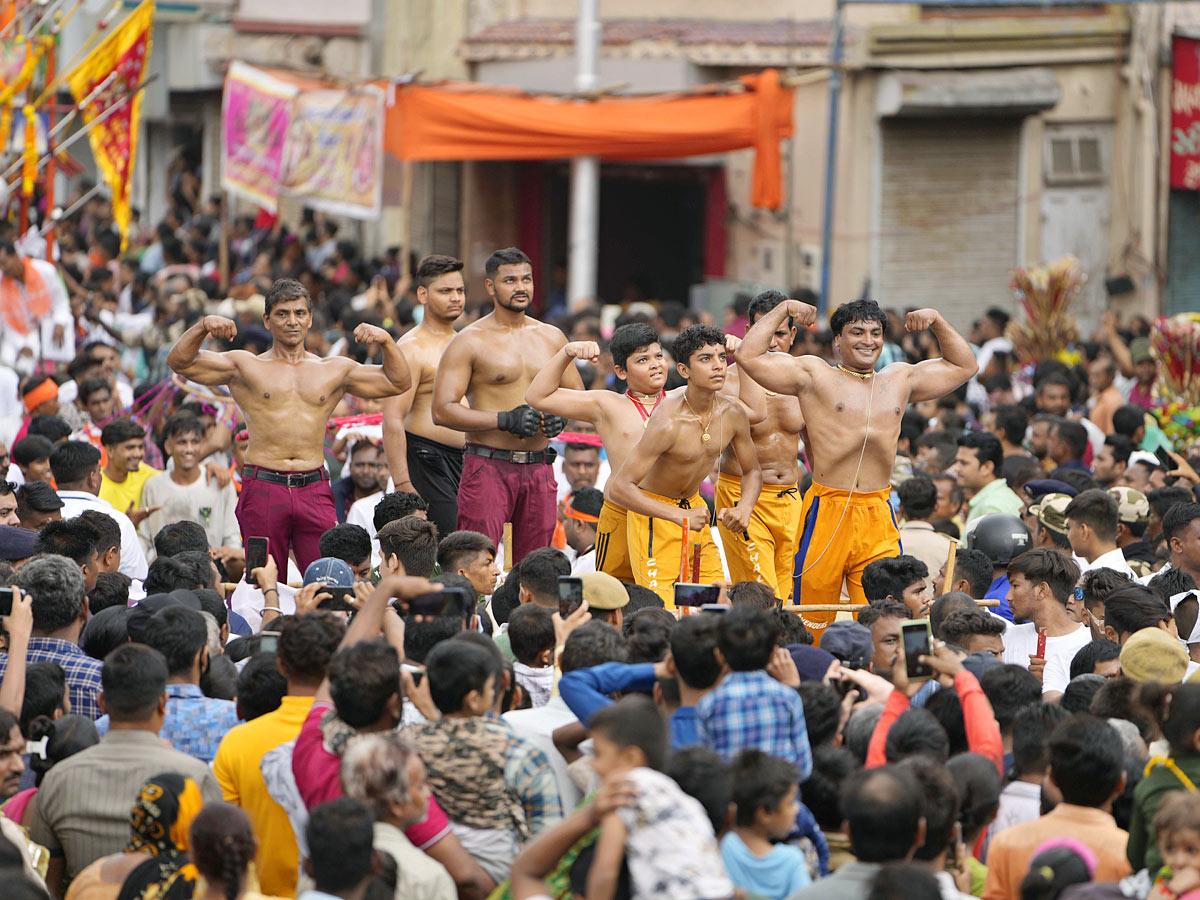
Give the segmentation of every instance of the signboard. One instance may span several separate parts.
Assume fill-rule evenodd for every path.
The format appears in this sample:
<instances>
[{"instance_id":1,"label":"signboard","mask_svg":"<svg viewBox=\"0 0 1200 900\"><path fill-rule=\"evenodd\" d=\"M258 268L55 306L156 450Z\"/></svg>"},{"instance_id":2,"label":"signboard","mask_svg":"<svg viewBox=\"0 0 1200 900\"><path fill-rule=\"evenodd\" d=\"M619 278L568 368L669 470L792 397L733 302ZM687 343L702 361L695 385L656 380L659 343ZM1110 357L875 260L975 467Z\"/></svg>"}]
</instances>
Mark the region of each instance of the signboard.
<instances>
[{"instance_id":1,"label":"signboard","mask_svg":"<svg viewBox=\"0 0 1200 900\"><path fill-rule=\"evenodd\" d=\"M286 140L292 111L292 101L298 92L297 87L235 60L230 65L225 84L222 108L223 127L222 144L222 185L224 189L240 194L270 212L275 212L283 173Z\"/></svg>"},{"instance_id":2,"label":"signboard","mask_svg":"<svg viewBox=\"0 0 1200 900\"><path fill-rule=\"evenodd\" d=\"M1172 188L1200 190L1200 40L1177 35L1173 37L1173 65L1171 99L1170 184Z\"/></svg>"}]
</instances>

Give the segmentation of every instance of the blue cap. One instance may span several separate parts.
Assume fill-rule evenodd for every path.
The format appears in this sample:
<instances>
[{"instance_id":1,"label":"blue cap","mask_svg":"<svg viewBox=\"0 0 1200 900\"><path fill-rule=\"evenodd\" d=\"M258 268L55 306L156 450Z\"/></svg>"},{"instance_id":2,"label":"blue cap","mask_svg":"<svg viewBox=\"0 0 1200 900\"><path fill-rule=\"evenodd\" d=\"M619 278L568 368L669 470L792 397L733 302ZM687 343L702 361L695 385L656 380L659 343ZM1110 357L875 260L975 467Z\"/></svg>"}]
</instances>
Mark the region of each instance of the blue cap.
<instances>
[{"instance_id":1,"label":"blue cap","mask_svg":"<svg viewBox=\"0 0 1200 900\"><path fill-rule=\"evenodd\" d=\"M303 581L304 585L319 583L334 587L352 588L354 584L354 572L345 561L332 557L323 557L312 562L305 571Z\"/></svg>"},{"instance_id":2,"label":"blue cap","mask_svg":"<svg viewBox=\"0 0 1200 900\"><path fill-rule=\"evenodd\" d=\"M1026 482L1023 487L1025 494L1032 500L1036 501L1046 494L1057 493L1066 494L1071 497L1078 496L1079 492L1076 488L1065 482L1051 478L1037 479Z\"/></svg>"},{"instance_id":3,"label":"blue cap","mask_svg":"<svg viewBox=\"0 0 1200 900\"><path fill-rule=\"evenodd\" d=\"M874 652L874 648L871 630L857 622L847 621L836 621L829 624L821 635L820 647L853 668L865 668L871 662Z\"/></svg>"},{"instance_id":4,"label":"blue cap","mask_svg":"<svg viewBox=\"0 0 1200 900\"><path fill-rule=\"evenodd\" d=\"M798 644L785 647L792 657L800 677L801 681L819 681L823 679L830 666L837 659L827 651L815 646Z\"/></svg>"},{"instance_id":5,"label":"blue cap","mask_svg":"<svg viewBox=\"0 0 1200 900\"><path fill-rule=\"evenodd\" d=\"M36 532L16 526L2 525L0 529L0 559L12 562L24 560L34 555L34 545L37 536Z\"/></svg>"}]
</instances>

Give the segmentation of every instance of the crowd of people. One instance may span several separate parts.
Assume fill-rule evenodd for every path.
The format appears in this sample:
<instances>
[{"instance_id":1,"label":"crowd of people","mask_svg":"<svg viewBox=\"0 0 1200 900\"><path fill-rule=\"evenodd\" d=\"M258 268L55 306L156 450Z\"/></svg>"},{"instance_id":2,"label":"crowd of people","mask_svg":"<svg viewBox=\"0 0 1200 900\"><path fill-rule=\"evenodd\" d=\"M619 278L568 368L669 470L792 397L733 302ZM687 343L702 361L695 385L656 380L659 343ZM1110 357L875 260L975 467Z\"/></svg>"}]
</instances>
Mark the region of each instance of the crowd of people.
<instances>
[{"instance_id":1,"label":"crowd of people","mask_svg":"<svg viewBox=\"0 0 1200 900\"><path fill-rule=\"evenodd\" d=\"M676 303L629 298L608 308L536 297L532 261L515 247L496 251L484 265L482 302L457 258L365 259L332 221L308 214L297 231L267 217L235 220L227 240L230 290L219 290L219 200L201 201L181 173L168 219L121 250L106 202L95 198L58 230L54 263L0 224L0 802L0 896L6 899L366 898L907 900L1200 897L1200 462L1154 415L1164 400L1144 321L1107 317L1096 334L1053 359L1023 360L1006 336L1007 313L988 309L964 337L933 308L891 312L864 298L839 306L825 323L803 290L741 299L720 323Z\"/></svg>"}]
</instances>

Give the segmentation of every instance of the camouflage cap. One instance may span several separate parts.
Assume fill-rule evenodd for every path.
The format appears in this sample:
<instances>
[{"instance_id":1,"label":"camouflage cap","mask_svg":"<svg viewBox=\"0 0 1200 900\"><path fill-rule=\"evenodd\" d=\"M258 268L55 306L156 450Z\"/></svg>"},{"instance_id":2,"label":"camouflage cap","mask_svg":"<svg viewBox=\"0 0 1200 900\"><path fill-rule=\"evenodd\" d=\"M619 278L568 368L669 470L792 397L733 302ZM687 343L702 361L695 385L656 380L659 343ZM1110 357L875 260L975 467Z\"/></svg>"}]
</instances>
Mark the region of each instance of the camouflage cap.
<instances>
[{"instance_id":1,"label":"camouflage cap","mask_svg":"<svg viewBox=\"0 0 1200 900\"><path fill-rule=\"evenodd\" d=\"M1150 504L1145 494L1130 487L1120 486L1111 488L1107 491L1118 501L1118 521L1130 524L1148 523L1150 515Z\"/></svg>"},{"instance_id":2,"label":"camouflage cap","mask_svg":"<svg viewBox=\"0 0 1200 900\"><path fill-rule=\"evenodd\" d=\"M1065 513L1066 508L1072 502L1072 497L1063 493L1051 493L1043 496L1039 503L1030 506L1030 512L1035 515L1040 523L1049 530L1065 535L1068 530L1067 519Z\"/></svg>"}]
</instances>

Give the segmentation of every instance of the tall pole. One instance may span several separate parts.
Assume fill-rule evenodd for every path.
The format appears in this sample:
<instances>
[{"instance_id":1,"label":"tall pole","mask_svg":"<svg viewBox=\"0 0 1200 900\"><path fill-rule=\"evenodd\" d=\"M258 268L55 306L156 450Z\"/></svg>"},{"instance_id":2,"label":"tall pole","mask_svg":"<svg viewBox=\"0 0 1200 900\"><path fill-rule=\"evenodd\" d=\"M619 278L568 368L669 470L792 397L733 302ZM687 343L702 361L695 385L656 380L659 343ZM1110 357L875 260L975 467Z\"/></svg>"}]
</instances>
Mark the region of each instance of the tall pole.
<instances>
[{"instance_id":1,"label":"tall pole","mask_svg":"<svg viewBox=\"0 0 1200 900\"><path fill-rule=\"evenodd\" d=\"M597 296L597 274L600 168L598 156L573 157L570 164L570 206L569 229L568 305L580 300L595 300ZM579 93L594 92L597 86L597 60L599 45L600 25L597 19L597 0L579 0L576 30L576 49L577 68L575 87Z\"/></svg>"},{"instance_id":2,"label":"tall pole","mask_svg":"<svg viewBox=\"0 0 1200 900\"><path fill-rule=\"evenodd\" d=\"M818 310L822 317L828 309L830 301L831 261L833 253L833 225L840 96L843 76L842 68L843 52L843 0L836 0L830 56L831 71L830 77L822 223L822 247L820 292Z\"/></svg>"}]
</instances>

